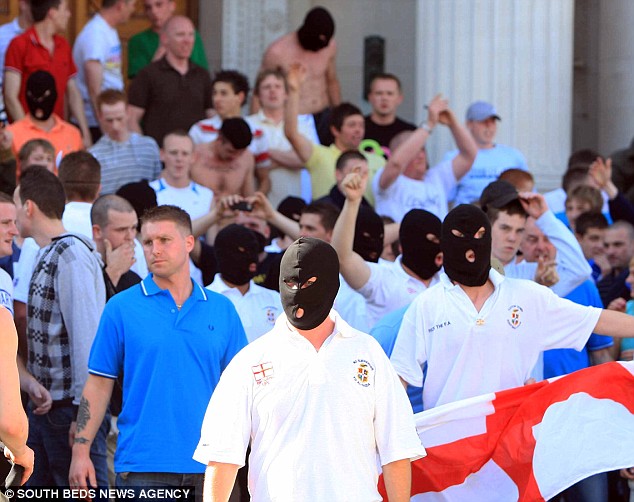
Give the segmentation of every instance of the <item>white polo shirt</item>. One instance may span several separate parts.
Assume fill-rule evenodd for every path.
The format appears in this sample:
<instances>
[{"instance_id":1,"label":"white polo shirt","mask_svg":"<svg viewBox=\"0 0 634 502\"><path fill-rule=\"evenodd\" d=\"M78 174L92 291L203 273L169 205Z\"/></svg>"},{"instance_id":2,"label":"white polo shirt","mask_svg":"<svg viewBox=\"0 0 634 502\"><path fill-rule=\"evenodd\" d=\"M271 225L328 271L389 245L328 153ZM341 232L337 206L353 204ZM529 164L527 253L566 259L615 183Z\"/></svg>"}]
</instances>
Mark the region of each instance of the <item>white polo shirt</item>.
<instances>
[{"instance_id":1,"label":"white polo shirt","mask_svg":"<svg viewBox=\"0 0 634 502\"><path fill-rule=\"evenodd\" d=\"M583 349L598 320L601 309L579 305L559 297L548 288L526 280L506 278L491 268L489 276L495 289L478 312L462 288L453 284L446 274L441 274L440 283L418 296L406 312L390 359L398 374L409 384L423 388L423 401L425 409L483 394L520 386L528 379L540 353L545 350L557 348ZM426 371L423 385L424 367Z\"/></svg>"},{"instance_id":2,"label":"white polo shirt","mask_svg":"<svg viewBox=\"0 0 634 502\"><path fill-rule=\"evenodd\" d=\"M370 330L377 321L387 314L410 303L416 296L427 288L422 282L406 273L401 264L401 255L394 262L376 263L367 263L371 271L370 277L366 284L357 290L366 300L366 309L368 317L368 326ZM430 286L438 282L438 274L434 274Z\"/></svg>"},{"instance_id":3,"label":"white polo shirt","mask_svg":"<svg viewBox=\"0 0 634 502\"><path fill-rule=\"evenodd\" d=\"M382 501L377 489L378 466L402 459L419 457L425 453L415 429L412 411L405 392L380 345L371 337L349 327L333 309L330 315L335 322L334 331L317 352L308 340L289 327L285 315L281 315L272 331L244 348L229 364L213 394L202 427L201 438L193 458L206 465L211 461L243 465L247 446L251 440L249 463L249 491L253 501L349 500Z\"/></svg>"},{"instance_id":4,"label":"white polo shirt","mask_svg":"<svg viewBox=\"0 0 634 502\"><path fill-rule=\"evenodd\" d=\"M266 167L270 167L271 163L268 151L269 151L268 141L263 130L247 118L242 117L250 126L253 137L248 149L255 157L256 168ZM188 133L195 144L208 143L213 141L217 138L221 128L223 120L218 114L210 118L202 120L194 124L190 129Z\"/></svg>"},{"instance_id":5,"label":"white polo shirt","mask_svg":"<svg viewBox=\"0 0 634 502\"><path fill-rule=\"evenodd\" d=\"M179 188L171 186L164 179L160 178L149 183L156 193L157 201L158 205L174 205L181 208L189 214L191 219L193 220L205 215L210 211L213 198L213 191L207 188L191 181L187 187Z\"/></svg>"},{"instance_id":6,"label":"white polo shirt","mask_svg":"<svg viewBox=\"0 0 634 502\"><path fill-rule=\"evenodd\" d=\"M270 290L257 285L251 280L247 293L243 296L237 288L229 287L221 278L217 272L212 283L205 288L228 297L234 305L242 323L249 343L273 329L276 320L283 311L279 295L276 291Z\"/></svg>"},{"instance_id":7,"label":"white polo shirt","mask_svg":"<svg viewBox=\"0 0 634 502\"><path fill-rule=\"evenodd\" d=\"M420 180L410 178L402 174L398 176L392 184L385 189L381 189L379 184L384 168L378 170L372 181L372 189L375 196L375 211L382 216L389 216L397 222L401 222L405 214L412 209L423 209L432 213L442 220L448 213L448 195L456 187L458 182L453 171L452 161L446 160L431 168L426 174L424 179Z\"/></svg>"}]
</instances>

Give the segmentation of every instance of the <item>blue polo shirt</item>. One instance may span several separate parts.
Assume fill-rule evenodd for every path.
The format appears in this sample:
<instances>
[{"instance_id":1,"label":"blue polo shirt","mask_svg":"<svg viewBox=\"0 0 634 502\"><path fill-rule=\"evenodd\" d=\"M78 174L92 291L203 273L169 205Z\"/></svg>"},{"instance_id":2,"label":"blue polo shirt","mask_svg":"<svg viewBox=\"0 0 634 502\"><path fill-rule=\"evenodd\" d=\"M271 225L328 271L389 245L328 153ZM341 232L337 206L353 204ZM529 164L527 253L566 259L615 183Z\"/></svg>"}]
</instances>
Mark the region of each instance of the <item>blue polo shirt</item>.
<instances>
[{"instance_id":1,"label":"blue polo shirt","mask_svg":"<svg viewBox=\"0 0 634 502\"><path fill-rule=\"evenodd\" d=\"M119 436L115 459L115 472L147 472L202 473L206 467L191 459L200 437L200 429L210 397L218 382L221 374L236 353L247 344L245 333L232 302L221 295L206 290L193 282L193 292L179 311L169 291L160 289L149 274L141 283L116 295L106 304L92 348L88 365L90 374L114 379L123 371L123 406L118 420Z\"/></svg>"}]
</instances>

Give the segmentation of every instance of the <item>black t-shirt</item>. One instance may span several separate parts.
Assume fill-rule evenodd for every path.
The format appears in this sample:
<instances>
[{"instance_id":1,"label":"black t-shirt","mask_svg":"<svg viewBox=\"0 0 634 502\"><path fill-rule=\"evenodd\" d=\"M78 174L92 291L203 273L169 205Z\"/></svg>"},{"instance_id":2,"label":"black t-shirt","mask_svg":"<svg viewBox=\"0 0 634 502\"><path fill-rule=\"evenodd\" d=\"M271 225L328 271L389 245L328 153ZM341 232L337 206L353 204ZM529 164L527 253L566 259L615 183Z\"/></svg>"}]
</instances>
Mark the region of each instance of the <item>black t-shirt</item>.
<instances>
[{"instance_id":1,"label":"black t-shirt","mask_svg":"<svg viewBox=\"0 0 634 502\"><path fill-rule=\"evenodd\" d=\"M390 142L394 136L403 131L409 131L417 129L415 125L404 121L397 117L393 123L388 125L379 125L373 122L368 114L365 118L365 139L372 139L378 142L381 146L388 147Z\"/></svg>"}]
</instances>

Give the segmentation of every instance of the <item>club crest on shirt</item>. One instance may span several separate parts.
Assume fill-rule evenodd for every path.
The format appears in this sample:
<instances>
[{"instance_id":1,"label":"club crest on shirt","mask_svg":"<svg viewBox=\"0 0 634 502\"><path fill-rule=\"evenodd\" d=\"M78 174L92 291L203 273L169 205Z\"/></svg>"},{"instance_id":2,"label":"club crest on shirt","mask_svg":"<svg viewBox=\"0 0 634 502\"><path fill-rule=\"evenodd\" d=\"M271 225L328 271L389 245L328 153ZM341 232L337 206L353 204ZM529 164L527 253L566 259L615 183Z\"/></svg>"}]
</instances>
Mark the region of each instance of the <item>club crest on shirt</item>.
<instances>
[{"instance_id":1,"label":"club crest on shirt","mask_svg":"<svg viewBox=\"0 0 634 502\"><path fill-rule=\"evenodd\" d=\"M255 381L258 386L263 385L267 385L274 376L274 371L273 366L271 362L266 362L251 367Z\"/></svg>"},{"instance_id":2,"label":"club crest on shirt","mask_svg":"<svg viewBox=\"0 0 634 502\"><path fill-rule=\"evenodd\" d=\"M277 314L277 310L276 308L271 306L267 306L266 308L265 306L265 311L267 323L271 325L274 325L276 320Z\"/></svg>"},{"instance_id":3,"label":"club crest on shirt","mask_svg":"<svg viewBox=\"0 0 634 502\"><path fill-rule=\"evenodd\" d=\"M507 323L514 329L518 328L521 324L521 318L523 310L520 306L516 305L511 305L508 310L510 314L508 320L507 318Z\"/></svg>"},{"instance_id":4,"label":"club crest on shirt","mask_svg":"<svg viewBox=\"0 0 634 502\"><path fill-rule=\"evenodd\" d=\"M353 361L355 370L355 374L354 378L357 383L358 384L364 387L369 387L373 379L374 368L368 361L361 359Z\"/></svg>"}]
</instances>

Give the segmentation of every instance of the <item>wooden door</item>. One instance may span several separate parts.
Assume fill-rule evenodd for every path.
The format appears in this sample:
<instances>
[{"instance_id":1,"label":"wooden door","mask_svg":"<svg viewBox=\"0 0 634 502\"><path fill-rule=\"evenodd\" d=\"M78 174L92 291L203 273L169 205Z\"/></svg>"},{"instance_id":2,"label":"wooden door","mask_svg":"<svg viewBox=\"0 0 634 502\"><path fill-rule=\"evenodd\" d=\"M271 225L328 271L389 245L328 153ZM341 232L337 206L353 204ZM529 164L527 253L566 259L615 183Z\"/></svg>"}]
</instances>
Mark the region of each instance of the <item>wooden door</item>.
<instances>
[{"instance_id":1,"label":"wooden door","mask_svg":"<svg viewBox=\"0 0 634 502\"><path fill-rule=\"evenodd\" d=\"M66 35L71 44L86 23L99 8L102 0L67 0L72 14ZM147 28L149 24L144 15L143 0L136 0L136 10L129 22L119 28L119 33L123 47L123 74L127 76L127 42L132 35ZM186 15L191 18L196 26L198 25L198 0L175 0L177 13ZM18 0L0 0L0 25L9 22L18 14Z\"/></svg>"},{"instance_id":2,"label":"wooden door","mask_svg":"<svg viewBox=\"0 0 634 502\"><path fill-rule=\"evenodd\" d=\"M99 8L101 4L101 0L69 0L69 5L73 14L67 32L67 36L72 45L74 40L85 24ZM122 42L123 56L123 65L122 72L127 81L127 43L130 37L150 26L144 14L144 5L143 0L136 0L136 6L135 11L128 23L119 27L118 31ZM186 15L192 19L196 27L198 23L198 0L175 0L176 6L176 13ZM9 0L0 0L0 4L3 1Z\"/></svg>"},{"instance_id":3,"label":"wooden door","mask_svg":"<svg viewBox=\"0 0 634 502\"><path fill-rule=\"evenodd\" d=\"M0 0L0 24L4 24L12 20L18 13L18 0Z\"/></svg>"}]
</instances>

